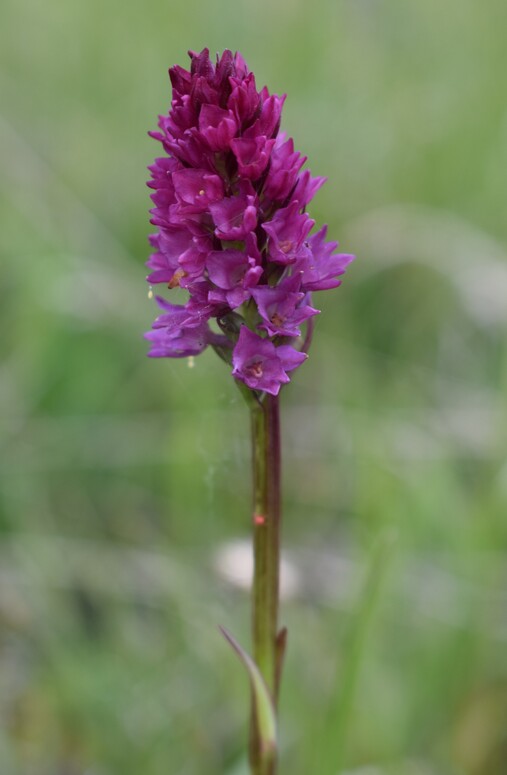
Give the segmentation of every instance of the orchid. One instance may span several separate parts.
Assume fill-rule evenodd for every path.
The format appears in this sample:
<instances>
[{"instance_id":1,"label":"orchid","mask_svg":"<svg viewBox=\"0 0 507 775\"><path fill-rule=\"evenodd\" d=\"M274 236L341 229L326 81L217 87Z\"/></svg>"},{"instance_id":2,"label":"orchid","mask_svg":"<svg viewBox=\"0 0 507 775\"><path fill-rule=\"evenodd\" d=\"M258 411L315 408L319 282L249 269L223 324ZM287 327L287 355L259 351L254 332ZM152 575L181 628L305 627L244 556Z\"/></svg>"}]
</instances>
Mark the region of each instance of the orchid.
<instances>
[{"instance_id":1,"label":"orchid","mask_svg":"<svg viewBox=\"0 0 507 775\"><path fill-rule=\"evenodd\" d=\"M152 222L157 231L149 239L154 250L147 263L149 284L185 289L186 303L174 305L159 295L156 299L162 311L146 336L151 345L149 355L157 358L195 356L211 346L229 367L251 410L252 427L254 575L252 588L253 658L248 655L228 632L223 632L247 668L253 692L249 759L252 775L274 775L277 765L276 710L287 631L278 627L280 546L280 453L279 392L290 380L290 376L305 360L312 337L313 319L320 312L312 304L312 292L337 287L353 256L337 252L338 243L326 240L327 226L313 232L315 224L306 209L326 179L301 170L306 160L279 128L285 96L270 95L266 87L259 89L241 54L226 51L212 64L207 48L200 53L190 52L190 71L176 65L169 70L174 94L168 114L159 117L159 130L151 133L165 153L151 165Z\"/></svg>"},{"instance_id":2,"label":"orchid","mask_svg":"<svg viewBox=\"0 0 507 775\"><path fill-rule=\"evenodd\" d=\"M225 51L213 65L206 48L199 54L190 51L191 65L189 72L178 66L169 69L174 93L169 114L159 118L159 130L150 134L161 143L167 155L157 158L150 168L153 206L152 221L157 230L150 240L155 252L150 256L148 282L187 289L189 297L183 309L189 314L177 335L172 318L168 319L165 339L160 318L146 337L151 343L151 356L179 357L188 351L195 355L211 345L233 366L232 375L251 389L274 394L289 380L285 371L260 377L254 382L237 364L246 358L246 338L228 318L240 315L241 323L276 350L290 348L296 369L305 359L296 357L302 350L301 327L319 313L311 304L311 291L335 287L353 256L336 252L337 242L325 242L326 226L311 236L314 222L305 210L325 179L300 170L306 159L294 150L294 142L279 130L285 96L270 95L266 87L259 90L241 55ZM199 327L200 340L192 348L186 332ZM226 338L217 340L210 327L214 319Z\"/></svg>"}]
</instances>

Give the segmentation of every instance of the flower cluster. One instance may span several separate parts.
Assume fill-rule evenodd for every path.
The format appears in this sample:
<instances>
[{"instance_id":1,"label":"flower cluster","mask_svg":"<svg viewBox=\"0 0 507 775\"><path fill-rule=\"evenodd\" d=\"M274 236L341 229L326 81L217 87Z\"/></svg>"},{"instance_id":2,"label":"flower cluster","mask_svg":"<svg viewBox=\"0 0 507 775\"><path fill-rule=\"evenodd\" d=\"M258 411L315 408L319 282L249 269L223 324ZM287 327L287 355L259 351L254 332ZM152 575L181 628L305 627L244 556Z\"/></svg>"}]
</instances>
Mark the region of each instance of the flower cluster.
<instances>
[{"instance_id":1,"label":"flower cluster","mask_svg":"<svg viewBox=\"0 0 507 775\"><path fill-rule=\"evenodd\" d=\"M186 289L189 298L184 305L172 304L157 296L162 312L145 338L151 340L151 357L180 357L198 354L210 345L233 366L233 376L255 390L276 394L289 379L287 374L307 358L301 342L301 324L311 325L311 318L319 312L311 306L311 292L336 287L353 256L336 253L337 243L326 241L326 226L310 235L315 223L306 212L307 205L326 179L300 171L307 158L295 151L293 141L279 131L284 96L270 95L266 87L258 91L253 73L249 71L241 55L225 51L213 66L206 48L199 55L190 51L190 72L177 65L169 70L174 93L169 114L159 118L159 131L149 133L162 143L166 155L157 159L151 167L152 221L158 231L149 238L155 252L150 256L148 282ZM214 331L209 325L215 319Z\"/></svg>"}]
</instances>

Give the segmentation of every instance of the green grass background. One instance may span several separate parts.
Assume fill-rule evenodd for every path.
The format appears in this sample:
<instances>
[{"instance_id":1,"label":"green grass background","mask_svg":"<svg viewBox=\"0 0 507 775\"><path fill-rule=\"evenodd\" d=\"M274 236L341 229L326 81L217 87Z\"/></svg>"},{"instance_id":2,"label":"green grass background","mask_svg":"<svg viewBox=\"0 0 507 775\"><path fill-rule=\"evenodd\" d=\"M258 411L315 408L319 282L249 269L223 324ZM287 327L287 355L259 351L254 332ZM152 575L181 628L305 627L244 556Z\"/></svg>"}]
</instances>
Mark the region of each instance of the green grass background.
<instances>
[{"instance_id":1,"label":"green grass background","mask_svg":"<svg viewBox=\"0 0 507 775\"><path fill-rule=\"evenodd\" d=\"M156 314L144 283L149 207L145 168L159 150L146 134L169 104L168 65L185 62L187 48L238 49L270 90L288 93L283 125L309 159L312 171L329 177L311 212L347 250L359 254L342 287L317 299L321 314L310 359L284 393L284 540L298 587L282 608L290 639L281 706L282 775L504 775L507 770L507 406L507 93L506 0L282 0L128 3L117 0L3 0L0 9L0 347L0 773L9 775L246 775L247 679L216 628L222 623L248 644L248 597L216 572L215 551L228 542L249 538L249 425L240 395L216 355L205 352L190 370L185 361L149 361L141 335Z\"/></svg>"}]
</instances>

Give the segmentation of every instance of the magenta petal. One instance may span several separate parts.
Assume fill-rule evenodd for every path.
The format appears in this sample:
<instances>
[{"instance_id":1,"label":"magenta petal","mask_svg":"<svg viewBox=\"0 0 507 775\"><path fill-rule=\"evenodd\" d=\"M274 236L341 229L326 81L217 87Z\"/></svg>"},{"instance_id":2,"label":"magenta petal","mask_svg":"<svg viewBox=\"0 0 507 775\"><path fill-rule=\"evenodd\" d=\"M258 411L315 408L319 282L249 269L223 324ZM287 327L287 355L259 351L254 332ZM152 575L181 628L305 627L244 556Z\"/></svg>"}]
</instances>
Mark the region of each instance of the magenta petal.
<instances>
[{"instance_id":1,"label":"magenta petal","mask_svg":"<svg viewBox=\"0 0 507 775\"><path fill-rule=\"evenodd\" d=\"M295 185L299 170L307 158L294 151L294 146L292 138L282 143L285 136L282 132L278 137L271 156L271 161L268 175L265 182L263 191L265 196L272 201L283 201L289 196Z\"/></svg>"},{"instance_id":2,"label":"magenta petal","mask_svg":"<svg viewBox=\"0 0 507 775\"><path fill-rule=\"evenodd\" d=\"M249 267L248 259L244 252L231 249L232 250L215 251L211 252L207 258L206 264L210 278L215 285L226 290L231 289L241 283Z\"/></svg>"},{"instance_id":3,"label":"magenta petal","mask_svg":"<svg viewBox=\"0 0 507 775\"><path fill-rule=\"evenodd\" d=\"M294 202L287 207L277 211L271 221L264 223L262 227L269 237L268 244L268 254L271 261L282 264L290 264L310 253L305 241L315 222L305 213L300 213L298 203Z\"/></svg>"},{"instance_id":4,"label":"magenta petal","mask_svg":"<svg viewBox=\"0 0 507 775\"><path fill-rule=\"evenodd\" d=\"M211 332L208 328L207 324L203 324L196 327L190 328L180 327L161 327L146 333L144 337L152 343L151 348L148 354L151 357L185 357L191 355L196 355L203 351L208 345L210 341Z\"/></svg>"},{"instance_id":5,"label":"magenta petal","mask_svg":"<svg viewBox=\"0 0 507 775\"><path fill-rule=\"evenodd\" d=\"M267 331L270 336L277 335L295 337L300 335L300 325L309 318L319 313L319 311L304 303L305 294L300 292L301 274L298 273L281 281L277 286L258 286L252 289L252 295L257 303L258 309L263 321L259 327Z\"/></svg>"},{"instance_id":6,"label":"magenta petal","mask_svg":"<svg viewBox=\"0 0 507 775\"><path fill-rule=\"evenodd\" d=\"M246 125L253 117L257 111L259 105L260 99L256 86L254 74L250 73L242 79L237 77L231 77L230 82L232 86L232 91L228 100L227 106L234 114L240 126Z\"/></svg>"},{"instance_id":7,"label":"magenta petal","mask_svg":"<svg viewBox=\"0 0 507 775\"><path fill-rule=\"evenodd\" d=\"M247 234L254 231L257 225L257 217L256 198L252 190L252 195L242 194L225 198L219 202L210 205L210 211L216 226L215 233L218 238L224 240L241 240L245 238Z\"/></svg>"},{"instance_id":8,"label":"magenta petal","mask_svg":"<svg viewBox=\"0 0 507 775\"><path fill-rule=\"evenodd\" d=\"M220 200L224 195L223 182L219 176L200 169L183 169L176 171L173 175L173 180L176 197L182 206L186 207L186 212L201 212L207 209L210 204Z\"/></svg>"},{"instance_id":9,"label":"magenta petal","mask_svg":"<svg viewBox=\"0 0 507 775\"><path fill-rule=\"evenodd\" d=\"M236 157L240 174L251 180L257 180L262 174L267 166L275 140L269 140L264 136L257 136L253 138L245 138L247 137L236 138L231 141L231 147Z\"/></svg>"},{"instance_id":10,"label":"magenta petal","mask_svg":"<svg viewBox=\"0 0 507 775\"><path fill-rule=\"evenodd\" d=\"M206 140L213 151L222 151L227 149L238 128L237 122L232 111L223 109L215 105L202 105L199 117L199 126L201 134Z\"/></svg>"},{"instance_id":11,"label":"magenta petal","mask_svg":"<svg viewBox=\"0 0 507 775\"><path fill-rule=\"evenodd\" d=\"M356 258L349 254L339 254L334 252L339 245L335 241L325 242L328 226L324 226L316 233L312 235L309 241L310 255L295 264L294 271L300 271L303 290L308 291L324 290L339 286L340 281L336 278L344 274L347 266Z\"/></svg>"},{"instance_id":12,"label":"magenta petal","mask_svg":"<svg viewBox=\"0 0 507 775\"><path fill-rule=\"evenodd\" d=\"M277 395L282 385L290 381L286 371L294 369L306 359L306 355L298 352L288 345L276 347L271 340L262 338L253 332L246 326L241 326L239 337L233 352L233 375L252 389L266 392Z\"/></svg>"},{"instance_id":13,"label":"magenta petal","mask_svg":"<svg viewBox=\"0 0 507 775\"><path fill-rule=\"evenodd\" d=\"M264 102L262 106L260 116L255 122L245 133L245 138L254 138L259 136L263 136L270 138L277 132L280 125L281 114L286 95L279 96L275 95L270 95Z\"/></svg>"},{"instance_id":14,"label":"magenta petal","mask_svg":"<svg viewBox=\"0 0 507 775\"><path fill-rule=\"evenodd\" d=\"M305 208L325 182L328 180L324 177L312 177L308 169L301 174L290 201L297 201L299 204L299 209Z\"/></svg>"},{"instance_id":15,"label":"magenta petal","mask_svg":"<svg viewBox=\"0 0 507 775\"><path fill-rule=\"evenodd\" d=\"M277 348L277 353L283 367L286 371L290 371L296 368L304 362L308 358L307 354L296 350L289 345L282 345Z\"/></svg>"}]
</instances>

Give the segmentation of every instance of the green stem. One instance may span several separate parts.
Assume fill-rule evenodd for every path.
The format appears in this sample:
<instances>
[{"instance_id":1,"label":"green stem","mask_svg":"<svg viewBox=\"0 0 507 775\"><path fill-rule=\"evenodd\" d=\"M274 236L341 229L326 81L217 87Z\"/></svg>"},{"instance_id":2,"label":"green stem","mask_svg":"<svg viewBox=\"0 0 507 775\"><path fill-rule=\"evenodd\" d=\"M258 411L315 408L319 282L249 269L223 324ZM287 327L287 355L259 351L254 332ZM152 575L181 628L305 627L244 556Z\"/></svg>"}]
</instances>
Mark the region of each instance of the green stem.
<instances>
[{"instance_id":1,"label":"green stem","mask_svg":"<svg viewBox=\"0 0 507 775\"><path fill-rule=\"evenodd\" d=\"M253 533L254 555L252 628L254 659L270 692L276 707L281 666L285 641L285 632L278 633L280 543L280 430L278 397L267 394L262 399L251 404L253 484ZM258 732L254 706L252 702L250 738L250 762L252 775L275 775L276 763L271 756L265 757Z\"/></svg>"}]
</instances>

